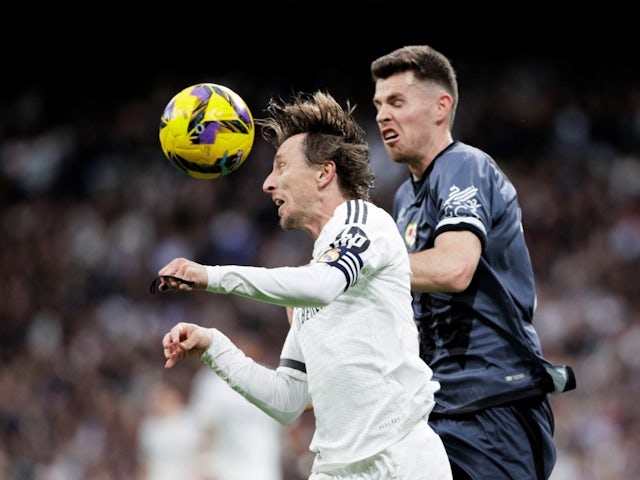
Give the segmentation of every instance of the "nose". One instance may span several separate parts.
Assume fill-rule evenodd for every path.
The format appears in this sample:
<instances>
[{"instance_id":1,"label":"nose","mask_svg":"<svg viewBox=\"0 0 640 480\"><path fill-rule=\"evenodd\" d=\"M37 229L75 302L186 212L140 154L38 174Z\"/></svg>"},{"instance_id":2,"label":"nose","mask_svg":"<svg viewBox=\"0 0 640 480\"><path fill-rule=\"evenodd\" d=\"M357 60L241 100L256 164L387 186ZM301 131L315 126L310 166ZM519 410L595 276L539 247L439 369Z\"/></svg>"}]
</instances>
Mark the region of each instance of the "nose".
<instances>
[{"instance_id":1,"label":"nose","mask_svg":"<svg viewBox=\"0 0 640 480\"><path fill-rule=\"evenodd\" d=\"M376 117L375 118L377 123L379 124L383 123L387 120L389 119L389 114L388 116L387 110L384 105L381 105L377 111Z\"/></svg>"},{"instance_id":2,"label":"nose","mask_svg":"<svg viewBox=\"0 0 640 480\"><path fill-rule=\"evenodd\" d=\"M265 179L262 186L262 189L264 193L268 194L272 193L275 189L275 185L273 173L272 171Z\"/></svg>"}]
</instances>

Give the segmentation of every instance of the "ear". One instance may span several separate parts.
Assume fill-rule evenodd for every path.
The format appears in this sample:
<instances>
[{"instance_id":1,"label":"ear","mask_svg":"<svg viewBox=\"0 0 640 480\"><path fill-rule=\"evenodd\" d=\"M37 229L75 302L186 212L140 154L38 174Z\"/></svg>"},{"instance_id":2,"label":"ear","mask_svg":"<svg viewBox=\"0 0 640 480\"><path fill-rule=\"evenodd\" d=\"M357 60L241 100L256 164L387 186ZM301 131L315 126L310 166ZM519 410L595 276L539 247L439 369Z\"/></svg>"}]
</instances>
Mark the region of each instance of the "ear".
<instances>
[{"instance_id":1,"label":"ear","mask_svg":"<svg viewBox=\"0 0 640 480\"><path fill-rule=\"evenodd\" d=\"M318 171L318 184L320 188L323 188L330 184L336 176L336 166L334 161L330 160L326 160L320 167Z\"/></svg>"},{"instance_id":2,"label":"ear","mask_svg":"<svg viewBox=\"0 0 640 480\"><path fill-rule=\"evenodd\" d=\"M435 102L437 115L437 122L440 123L447 120L449 116L453 102L453 100L450 94L444 92L439 94Z\"/></svg>"}]
</instances>

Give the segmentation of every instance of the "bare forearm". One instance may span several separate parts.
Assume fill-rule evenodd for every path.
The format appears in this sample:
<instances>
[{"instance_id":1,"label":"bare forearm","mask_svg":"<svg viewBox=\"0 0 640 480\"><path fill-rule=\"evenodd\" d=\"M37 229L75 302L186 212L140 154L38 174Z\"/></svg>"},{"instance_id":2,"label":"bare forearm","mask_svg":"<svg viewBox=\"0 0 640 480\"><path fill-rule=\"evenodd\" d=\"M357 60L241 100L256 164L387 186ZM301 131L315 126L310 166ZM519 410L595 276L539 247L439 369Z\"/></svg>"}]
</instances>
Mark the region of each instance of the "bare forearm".
<instances>
[{"instance_id":1,"label":"bare forearm","mask_svg":"<svg viewBox=\"0 0 640 480\"><path fill-rule=\"evenodd\" d=\"M409 255L412 273L412 290L418 292L460 292L465 290L469 285L476 270L481 253L481 245L477 237L469 232L447 232L437 237L434 247L423 251L414 253Z\"/></svg>"}]
</instances>

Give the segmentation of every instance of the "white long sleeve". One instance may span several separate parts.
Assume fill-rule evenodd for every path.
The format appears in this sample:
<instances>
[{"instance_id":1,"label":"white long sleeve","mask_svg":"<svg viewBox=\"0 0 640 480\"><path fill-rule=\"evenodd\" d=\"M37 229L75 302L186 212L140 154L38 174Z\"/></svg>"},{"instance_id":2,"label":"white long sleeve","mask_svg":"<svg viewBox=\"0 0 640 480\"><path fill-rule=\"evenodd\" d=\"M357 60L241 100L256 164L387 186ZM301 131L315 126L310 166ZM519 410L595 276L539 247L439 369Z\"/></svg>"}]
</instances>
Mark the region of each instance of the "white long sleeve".
<instances>
[{"instance_id":1,"label":"white long sleeve","mask_svg":"<svg viewBox=\"0 0 640 480\"><path fill-rule=\"evenodd\" d=\"M347 280L341 270L324 263L314 263L299 267L285 267L271 268L233 265L225 266L207 266L208 280L207 291L215 293L233 294L276 305L295 307L322 307L328 305L339 295L345 291Z\"/></svg>"},{"instance_id":2,"label":"white long sleeve","mask_svg":"<svg viewBox=\"0 0 640 480\"><path fill-rule=\"evenodd\" d=\"M209 349L203 353L200 359L213 370L236 391L267 414L282 424L288 425L294 422L306 408L310 401L307 391L306 375L289 375L286 368L274 370L259 364L247 356L227 337L217 329L211 328L213 340Z\"/></svg>"},{"instance_id":3,"label":"white long sleeve","mask_svg":"<svg viewBox=\"0 0 640 480\"><path fill-rule=\"evenodd\" d=\"M418 331L413 318L410 287L411 272L408 255L402 238L391 216L382 209L362 200L350 200L338 206L314 243L311 263L307 266L270 268L243 266L208 266L208 291L242 296L277 305L293 307L290 330L283 345L278 368L273 370L257 364L248 358L217 330L213 330L214 342L201 358L236 391L280 423L291 424L312 402L316 428L309 449L321 458L324 465L344 465L379 453L403 438L429 414L434 404L434 393L441 386L432 379L430 367L419 358Z\"/></svg>"}]
</instances>

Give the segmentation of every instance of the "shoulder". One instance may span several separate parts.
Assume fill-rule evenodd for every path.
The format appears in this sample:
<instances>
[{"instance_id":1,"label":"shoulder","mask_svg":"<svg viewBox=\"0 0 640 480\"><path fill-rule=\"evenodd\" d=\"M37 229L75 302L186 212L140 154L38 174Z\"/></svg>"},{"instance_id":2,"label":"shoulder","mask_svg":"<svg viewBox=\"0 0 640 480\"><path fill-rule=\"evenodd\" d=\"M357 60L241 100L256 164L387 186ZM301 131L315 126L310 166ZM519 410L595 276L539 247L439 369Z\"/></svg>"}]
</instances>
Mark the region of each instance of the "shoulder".
<instances>
[{"instance_id":1,"label":"shoulder","mask_svg":"<svg viewBox=\"0 0 640 480\"><path fill-rule=\"evenodd\" d=\"M348 236L358 234L371 240L386 237L397 232L397 226L391 214L381 207L369 201L361 200L350 200L340 205L339 205L327 226L329 231L342 235Z\"/></svg>"},{"instance_id":2,"label":"shoulder","mask_svg":"<svg viewBox=\"0 0 640 480\"><path fill-rule=\"evenodd\" d=\"M481 164L492 163L493 161L492 157L486 152L479 148L456 140L451 147L443 153L442 157L446 159L446 163L457 162L464 164L469 164L471 163L476 164L480 163Z\"/></svg>"},{"instance_id":3,"label":"shoulder","mask_svg":"<svg viewBox=\"0 0 640 480\"><path fill-rule=\"evenodd\" d=\"M346 225L355 224L368 225L386 221L394 222L390 214L384 209L369 201L358 199L353 200L349 200L339 205L334 212L331 222L340 225Z\"/></svg>"},{"instance_id":4,"label":"shoulder","mask_svg":"<svg viewBox=\"0 0 640 480\"><path fill-rule=\"evenodd\" d=\"M391 214L383 208L371 203L368 203L371 214L367 224L362 227L368 238L377 243L381 243L392 251L394 245L399 245L404 252L405 247L399 232L397 224Z\"/></svg>"},{"instance_id":5,"label":"shoulder","mask_svg":"<svg viewBox=\"0 0 640 480\"><path fill-rule=\"evenodd\" d=\"M457 141L438 158L437 158L432 172L431 177L436 179L440 178L446 181L460 181L476 179L475 181L480 181L492 178L497 175L504 176L494 159L487 153L479 148Z\"/></svg>"}]
</instances>

